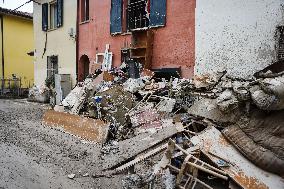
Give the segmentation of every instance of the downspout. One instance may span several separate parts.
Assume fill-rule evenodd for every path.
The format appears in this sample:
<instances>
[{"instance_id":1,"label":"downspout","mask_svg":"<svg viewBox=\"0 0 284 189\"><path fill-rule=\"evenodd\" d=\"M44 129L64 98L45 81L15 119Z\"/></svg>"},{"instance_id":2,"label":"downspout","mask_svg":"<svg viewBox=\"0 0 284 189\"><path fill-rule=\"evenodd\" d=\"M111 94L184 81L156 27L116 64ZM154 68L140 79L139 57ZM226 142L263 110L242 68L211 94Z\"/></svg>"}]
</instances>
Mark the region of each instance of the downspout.
<instances>
[{"instance_id":1,"label":"downspout","mask_svg":"<svg viewBox=\"0 0 284 189\"><path fill-rule=\"evenodd\" d=\"M3 74L5 73L4 70L5 61L4 60L4 37L3 30L4 32L3 25L3 15L0 15L1 21L1 43L2 57L2 77L3 79L5 75Z\"/></svg>"},{"instance_id":2,"label":"downspout","mask_svg":"<svg viewBox=\"0 0 284 189\"><path fill-rule=\"evenodd\" d=\"M79 55L79 0L77 0L77 12L76 27L76 39L75 37L76 43L76 82L80 81L77 79L79 79L78 76L79 76L78 71Z\"/></svg>"}]
</instances>

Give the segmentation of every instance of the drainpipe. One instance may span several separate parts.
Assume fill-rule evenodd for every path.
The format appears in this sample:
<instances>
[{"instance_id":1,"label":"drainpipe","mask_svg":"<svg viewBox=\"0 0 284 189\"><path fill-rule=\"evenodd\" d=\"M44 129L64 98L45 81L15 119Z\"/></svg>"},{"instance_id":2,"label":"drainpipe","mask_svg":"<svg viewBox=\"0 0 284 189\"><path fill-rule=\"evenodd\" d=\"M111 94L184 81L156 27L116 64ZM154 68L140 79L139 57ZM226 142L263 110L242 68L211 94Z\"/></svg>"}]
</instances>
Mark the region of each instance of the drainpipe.
<instances>
[{"instance_id":1,"label":"drainpipe","mask_svg":"<svg viewBox=\"0 0 284 189\"><path fill-rule=\"evenodd\" d=\"M4 42L3 27L3 15L0 15L1 23L1 42L2 56L2 77L3 79L5 75L4 74L4 64L5 66L4 61Z\"/></svg>"},{"instance_id":2,"label":"drainpipe","mask_svg":"<svg viewBox=\"0 0 284 189\"><path fill-rule=\"evenodd\" d=\"M79 76L78 72L78 68L79 54L79 0L77 0L77 12L76 27L76 39L75 37L76 43L76 79L77 83L79 81L78 78L79 80L78 76Z\"/></svg>"}]
</instances>

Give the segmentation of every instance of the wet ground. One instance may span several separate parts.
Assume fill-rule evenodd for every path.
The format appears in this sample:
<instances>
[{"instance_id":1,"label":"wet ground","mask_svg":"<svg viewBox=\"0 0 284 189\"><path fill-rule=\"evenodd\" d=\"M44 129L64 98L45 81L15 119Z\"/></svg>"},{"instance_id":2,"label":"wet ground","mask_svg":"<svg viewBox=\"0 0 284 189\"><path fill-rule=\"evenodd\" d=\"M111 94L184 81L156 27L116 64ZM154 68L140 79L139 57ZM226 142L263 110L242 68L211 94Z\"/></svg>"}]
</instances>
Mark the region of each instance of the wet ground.
<instances>
[{"instance_id":1,"label":"wet ground","mask_svg":"<svg viewBox=\"0 0 284 189\"><path fill-rule=\"evenodd\" d=\"M92 177L92 175L101 173L103 168L100 157L100 145L83 141L76 137L50 127L42 126L41 121L43 113L47 106L35 103L28 102L25 100L6 100L0 99L0 189L12 189L25 188L30 189L53 188L57 189L66 188L70 189L75 188L92 188L96 189L113 188L121 188L121 176L104 177L96 178ZM67 178L69 174L75 174L75 178L71 179Z\"/></svg>"}]
</instances>

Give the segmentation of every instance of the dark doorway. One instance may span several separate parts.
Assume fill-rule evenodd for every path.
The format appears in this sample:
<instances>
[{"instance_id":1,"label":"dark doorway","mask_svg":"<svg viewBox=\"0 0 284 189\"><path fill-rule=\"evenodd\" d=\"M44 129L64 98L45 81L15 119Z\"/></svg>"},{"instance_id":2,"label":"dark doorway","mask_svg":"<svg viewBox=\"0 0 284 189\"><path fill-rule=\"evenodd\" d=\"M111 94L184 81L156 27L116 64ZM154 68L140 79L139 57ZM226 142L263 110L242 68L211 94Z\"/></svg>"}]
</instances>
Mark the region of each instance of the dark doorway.
<instances>
[{"instance_id":1,"label":"dark doorway","mask_svg":"<svg viewBox=\"0 0 284 189\"><path fill-rule=\"evenodd\" d=\"M90 62L88 56L86 55L82 55L80 59L80 67L82 68L80 72L80 80L82 81L86 79L86 78L89 74L89 66Z\"/></svg>"}]
</instances>

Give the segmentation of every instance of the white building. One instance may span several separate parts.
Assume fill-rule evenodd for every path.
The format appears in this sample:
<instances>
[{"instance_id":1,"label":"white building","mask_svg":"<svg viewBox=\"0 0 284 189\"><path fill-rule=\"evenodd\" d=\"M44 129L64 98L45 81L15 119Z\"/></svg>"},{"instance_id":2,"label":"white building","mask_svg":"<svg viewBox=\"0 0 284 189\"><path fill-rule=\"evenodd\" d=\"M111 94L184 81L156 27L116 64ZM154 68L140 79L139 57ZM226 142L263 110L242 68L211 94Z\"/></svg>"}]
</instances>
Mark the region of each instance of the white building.
<instances>
[{"instance_id":1,"label":"white building","mask_svg":"<svg viewBox=\"0 0 284 189\"><path fill-rule=\"evenodd\" d=\"M40 86L45 84L45 80L49 77L52 77L55 73L64 74L71 74L72 86L76 85L76 31L77 9L77 0L37 0L38 3L34 2L34 28L35 50L35 62L34 66L35 70L35 85Z\"/></svg>"},{"instance_id":2,"label":"white building","mask_svg":"<svg viewBox=\"0 0 284 189\"><path fill-rule=\"evenodd\" d=\"M284 0L196 0L196 15L195 19L196 23L195 38L196 53L195 68L195 74L204 74L212 71L227 70L230 75L245 78L251 77L256 70L260 70L278 60L279 56L277 48L279 45L279 38L281 26L284 26Z\"/></svg>"}]
</instances>

